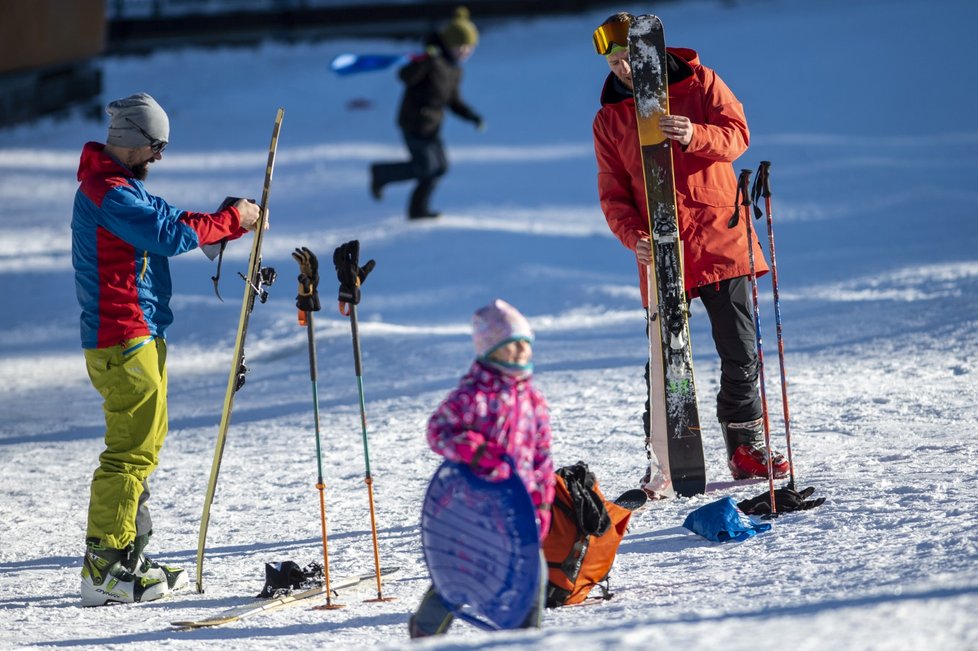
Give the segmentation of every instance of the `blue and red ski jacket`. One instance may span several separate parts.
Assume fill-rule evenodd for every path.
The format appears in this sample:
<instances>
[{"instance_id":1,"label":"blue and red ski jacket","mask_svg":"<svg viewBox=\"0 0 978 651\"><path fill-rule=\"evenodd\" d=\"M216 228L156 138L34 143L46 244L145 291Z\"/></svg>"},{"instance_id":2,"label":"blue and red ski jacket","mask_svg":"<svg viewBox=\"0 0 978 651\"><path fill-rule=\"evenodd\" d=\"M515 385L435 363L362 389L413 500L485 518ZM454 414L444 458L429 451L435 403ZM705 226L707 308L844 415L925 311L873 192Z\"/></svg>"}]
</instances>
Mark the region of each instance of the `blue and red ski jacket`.
<instances>
[{"instance_id":1,"label":"blue and red ski jacket","mask_svg":"<svg viewBox=\"0 0 978 651\"><path fill-rule=\"evenodd\" d=\"M240 227L238 210L232 206L212 214L183 211L150 194L129 169L105 151L102 143L90 142L83 147L78 172L79 187L74 200L72 224L72 255L77 296L81 309L81 339L83 348L105 348L145 335L163 337L173 318L169 303L172 292L168 258L200 246L242 236L246 231Z\"/></svg>"}]
</instances>

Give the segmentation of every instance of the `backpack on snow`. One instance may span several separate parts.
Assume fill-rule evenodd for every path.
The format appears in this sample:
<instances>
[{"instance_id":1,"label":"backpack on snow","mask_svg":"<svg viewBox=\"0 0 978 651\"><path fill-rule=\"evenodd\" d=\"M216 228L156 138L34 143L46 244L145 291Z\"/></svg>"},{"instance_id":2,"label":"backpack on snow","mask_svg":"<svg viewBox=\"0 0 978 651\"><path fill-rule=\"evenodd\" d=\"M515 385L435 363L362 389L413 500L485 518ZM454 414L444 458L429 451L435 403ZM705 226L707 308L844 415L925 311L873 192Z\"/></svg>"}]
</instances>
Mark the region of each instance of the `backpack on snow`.
<instances>
[{"instance_id":1,"label":"backpack on snow","mask_svg":"<svg viewBox=\"0 0 978 651\"><path fill-rule=\"evenodd\" d=\"M548 568L546 606L550 608L579 603L585 600L595 586L600 586L604 600L612 597L607 587L607 578L631 515L630 511L605 499L598 486L598 482L585 463L579 462L572 466L566 466L556 471L555 497L552 509L552 520L549 532L542 545Z\"/></svg>"}]
</instances>

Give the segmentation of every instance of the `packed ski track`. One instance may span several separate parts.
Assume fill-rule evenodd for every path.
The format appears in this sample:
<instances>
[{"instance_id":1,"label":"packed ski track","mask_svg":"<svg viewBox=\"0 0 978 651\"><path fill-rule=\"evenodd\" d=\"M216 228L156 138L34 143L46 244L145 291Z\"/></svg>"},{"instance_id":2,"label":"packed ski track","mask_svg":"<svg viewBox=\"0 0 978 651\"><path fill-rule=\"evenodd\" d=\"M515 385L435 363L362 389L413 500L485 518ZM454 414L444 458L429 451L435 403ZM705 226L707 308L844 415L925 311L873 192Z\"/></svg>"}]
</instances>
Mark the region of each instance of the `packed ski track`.
<instances>
[{"instance_id":1,"label":"packed ski track","mask_svg":"<svg viewBox=\"0 0 978 651\"><path fill-rule=\"evenodd\" d=\"M598 205L590 128L607 66L591 49L590 33L610 11L510 22L479 20L483 40L467 67L462 93L489 121L486 134L450 118L445 135L453 167L434 197L441 219L411 224L403 217L408 188L391 186L380 204L369 198L366 171L371 160L404 156L393 120L400 91L392 70L336 79L327 64L341 52L404 52L415 42L352 40L228 49L184 49L104 61L105 101L143 90L154 95L171 115L171 144L146 181L149 189L184 209L213 210L226 195L258 196L275 109L285 108L264 259L280 273L267 304L255 307L247 341L248 381L237 397L209 530L203 595L190 588L155 603L82 609L78 590L90 479L102 446L102 404L85 375L71 265L69 224L78 156L83 142L104 138L104 125L75 116L0 130L0 492L0 648L119 648L146 642L174 649L440 648L497 649L970 649L978 648L978 546L976 542L978 297L975 89L965 79L978 6L968 0L824 0L623 4L622 9L660 14L670 44L695 48L744 102L753 140L736 169L770 160L794 458L799 487L815 486L824 506L776 519L771 530L742 543L713 544L680 526L689 511L724 496L753 497L768 484L730 481L713 404L719 373L705 312L694 302L690 325L708 476L708 494L654 503L634 518L611 575L612 600L546 612L541 631L486 634L459 622L445 638L411 645L405 624L428 584L418 529L422 493L439 460L424 443L425 421L472 361L469 316L495 296L516 304L536 328L536 382L551 403L557 465L587 461L609 494L633 488L642 474L642 368L647 350L634 261L608 231ZM201 508L228 374L248 246L243 241L228 247L219 302L210 283L215 267L197 251L173 260L175 323L169 331L170 433L152 482L155 532L151 556L193 570ZM251 600L262 588L264 562L322 558L307 332L296 323L294 247L308 246L324 261L316 328L331 571L338 578L374 569L350 323L335 310L331 250L351 238L362 241L362 259L377 259L359 307L365 395L381 562L400 569L384 578L384 603L370 603L375 585L337 599L347 607L326 612L297 606L213 629L173 631L170 621L199 619ZM775 444L785 447L771 289L766 277L760 284L768 395Z\"/></svg>"}]
</instances>

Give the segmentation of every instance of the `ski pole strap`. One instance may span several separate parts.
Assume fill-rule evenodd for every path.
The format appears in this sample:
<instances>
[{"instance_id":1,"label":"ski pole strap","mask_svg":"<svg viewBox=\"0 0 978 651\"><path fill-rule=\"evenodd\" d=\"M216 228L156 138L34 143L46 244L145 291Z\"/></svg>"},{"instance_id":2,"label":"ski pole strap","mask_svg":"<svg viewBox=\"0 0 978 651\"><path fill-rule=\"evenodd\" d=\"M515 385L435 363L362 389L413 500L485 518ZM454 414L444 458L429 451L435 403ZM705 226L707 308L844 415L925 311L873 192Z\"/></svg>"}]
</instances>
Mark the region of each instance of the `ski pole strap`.
<instances>
[{"instance_id":1,"label":"ski pole strap","mask_svg":"<svg viewBox=\"0 0 978 651\"><path fill-rule=\"evenodd\" d=\"M220 247L218 255L218 262L217 264L216 275L211 277L214 287L215 293L222 302L224 301L219 292L219 283L224 252L228 242L227 238L220 241Z\"/></svg>"},{"instance_id":2,"label":"ski pole strap","mask_svg":"<svg viewBox=\"0 0 978 651\"><path fill-rule=\"evenodd\" d=\"M751 170L747 169L742 169L739 176L734 204L734 212L731 218L728 222L728 228L735 228L739 223L739 218L741 206L751 206L751 198L749 189Z\"/></svg>"},{"instance_id":3,"label":"ski pole strap","mask_svg":"<svg viewBox=\"0 0 978 651\"><path fill-rule=\"evenodd\" d=\"M772 196L770 185L770 173L771 161L761 161L758 171L758 181L761 186L760 197L768 198Z\"/></svg>"},{"instance_id":4,"label":"ski pole strap","mask_svg":"<svg viewBox=\"0 0 978 651\"><path fill-rule=\"evenodd\" d=\"M739 186L738 191L738 195L741 199L741 205L746 206L751 206L751 197L749 191L751 171L750 169L742 169L738 181Z\"/></svg>"},{"instance_id":5,"label":"ski pole strap","mask_svg":"<svg viewBox=\"0 0 978 651\"><path fill-rule=\"evenodd\" d=\"M771 194L769 180L769 172L771 163L768 161L761 161L753 184L751 188L751 200L754 205L754 210L755 218L758 219L762 216L762 211L759 204L761 197L766 198L770 198Z\"/></svg>"},{"instance_id":6,"label":"ski pole strap","mask_svg":"<svg viewBox=\"0 0 978 651\"><path fill-rule=\"evenodd\" d=\"M227 238L220 241L220 245L219 252L217 256L218 260L216 275L211 277L217 297L223 302L223 298L219 294L219 283L224 252L228 242ZM217 212L222 211L238 202L242 199L238 197L227 196L220 205ZM212 261L214 256L205 249L205 252Z\"/></svg>"}]
</instances>

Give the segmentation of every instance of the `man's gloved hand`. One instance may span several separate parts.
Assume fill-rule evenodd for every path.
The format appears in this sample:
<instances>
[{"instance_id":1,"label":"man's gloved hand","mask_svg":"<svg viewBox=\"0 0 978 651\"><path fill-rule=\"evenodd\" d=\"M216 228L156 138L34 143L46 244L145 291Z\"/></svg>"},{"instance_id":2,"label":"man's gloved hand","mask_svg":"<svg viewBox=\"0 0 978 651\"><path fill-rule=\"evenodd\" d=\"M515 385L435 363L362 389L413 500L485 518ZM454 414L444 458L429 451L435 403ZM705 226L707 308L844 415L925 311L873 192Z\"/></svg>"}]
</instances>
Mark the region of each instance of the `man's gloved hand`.
<instances>
[{"instance_id":1,"label":"man's gloved hand","mask_svg":"<svg viewBox=\"0 0 978 651\"><path fill-rule=\"evenodd\" d=\"M813 500L808 499L815 491L814 487L808 487L799 492L789 488L783 488L774 490L776 508L778 514L812 509L825 503L824 496ZM750 515L767 515L771 513L770 500L770 491L766 491L756 497L738 502L738 508L744 513Z\"/></svg>"},{"instance_id":2,"label":"man's gloved hand","mask_svg":"<svg viewBox=\"0 0 978 651\"><path fill-rule=\"evenodd\" d=\"M298 292L296 300L297 309L308 312L320 311L321 307L318 291L319 274L317 257L307 247L296 248L292 255L299 265L300 271L298 278Z\"/></svg>"},{"instance_id":3,"label":"man's gloved hand","mask_svg":"<svg viewBox=\"0 0 978 651\"><path fill-rule=\"evenodd\" d=\"M369 260L362 268L358 264L360 243L357 239L338 246L335 250L333 259L340 284L338 298L340 302L356 305L360 302L360 287L376 264L374 260Z\"/></svg>"},{"instance_id":4,"label":"man's gloved hand","mask_svg":"<svg viewBox=\"0 0 978 651\"><path fill-rule=\"evenodd\" d=\"M477 131L481 133L485 133L488 127L487 122L481 116L475 115L472 121L474 124Z\"/></svg>"}]
</instances>

